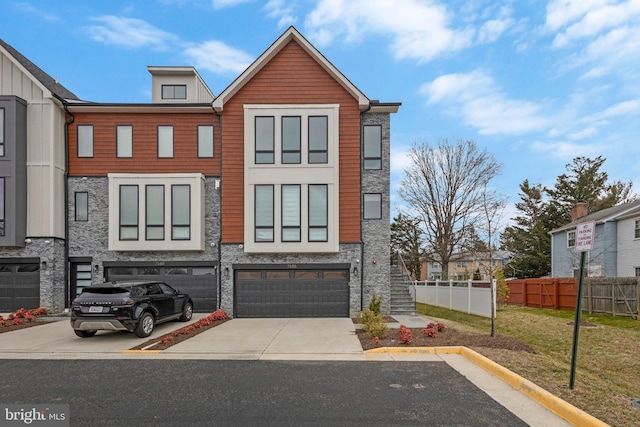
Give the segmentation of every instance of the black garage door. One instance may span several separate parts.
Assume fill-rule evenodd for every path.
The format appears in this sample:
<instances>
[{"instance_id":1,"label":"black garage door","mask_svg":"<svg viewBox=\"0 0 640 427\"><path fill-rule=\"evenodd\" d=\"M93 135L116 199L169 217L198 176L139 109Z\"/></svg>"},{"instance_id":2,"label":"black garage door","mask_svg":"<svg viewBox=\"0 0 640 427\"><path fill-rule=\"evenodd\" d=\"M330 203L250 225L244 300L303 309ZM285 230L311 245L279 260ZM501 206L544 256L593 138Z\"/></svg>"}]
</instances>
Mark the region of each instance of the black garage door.
<instances>
[{"instance_id":1,"label":"black garage door","mask_svg":"<svg viewBox=\"0 0 640 427\"><path fill-rule=\"evenodd\" d=\"M10 312L18 310L20 308L31 309L40 307L40 260L37 258L30 258L26 259L0 259L0 312Z\"/></svg>"},{"instance_id":2,"label":"black garage door","mask_svg":"<svg viewBox=\"0 0 640 427\"><path fill-rule=\"evenodd\" d=\"M235 317L241 318L282 317L349 317L349 296L348 269L236 269L235 274L234 298L235 312Z\"/></svg>"},{"instance_id":3,"label":"black garage door","mask_svg":"<svg viewBox=\"0 0 640 427\"><path fill-rule=\"evenodd\" d=\"M216 268L214 264L208 263L191 263L177 262L173 263L167 262L152 263L155 265L148 265L148 263L127 264L104 262L106 281L125 280L155 280L164 282L183 292L188 293L193 300L195 312L214 312L217 308L217 293Z\"/></svg>"}]
</instances>

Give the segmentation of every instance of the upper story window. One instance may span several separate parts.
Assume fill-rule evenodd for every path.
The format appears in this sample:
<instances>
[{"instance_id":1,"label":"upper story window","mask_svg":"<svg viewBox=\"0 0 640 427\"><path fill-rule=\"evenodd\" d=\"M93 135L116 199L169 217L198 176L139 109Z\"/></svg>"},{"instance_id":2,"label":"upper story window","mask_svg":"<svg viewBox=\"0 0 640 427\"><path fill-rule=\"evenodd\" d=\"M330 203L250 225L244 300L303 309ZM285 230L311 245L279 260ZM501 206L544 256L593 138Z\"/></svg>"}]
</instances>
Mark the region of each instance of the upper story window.
<instances>
[{"instance_id":1,"label":"upper story window","mask_svg":"<svg viewBox=\"0 0 640 427\"><path fill-rule=\"evenodd\" d=\"M255 118L255 164L274 164L274 143L275 139L274 134L274 116L259 116Z\"/></svg>"},{"instance_id":2,"label":"upper story window","mask_svg":"<svg viewBox=\"0 0 640 427\"><path fill-rule=\"evenodd\" d=\"M198 158L210 158L214 157L214 126L210 125L198 125Z\"/></svg>"},{"instance_id":3,"label":"upper story window","mask_svg":"<svg viewBox=\"0 0 640 427\"><path fill-rule=\"evenodd\" d=\"M133 130L131 125L118 125L116 128L116 156L120 158L128 158L133 157L133 137L132 132Z\"/></svg>"},{"instance_id":4,"label":"upper story window","mask_svg":"<svg viewBox=\"0 0 640 427\"><path fill-rule=\"evenodd\" d=\"M634 236L636 239L640 238L640 220L636 220L635 223L634 230Z\"/></svg>"},{"instance_id":5,"label":"upper story window","mask_svg":"<svg viewBox=\"0 0 640 427\"><path fill-rule=\"evenodd\" d=\"M157 154L158 158L172 158L173 156L174 143L173 142L173 126L167 125L160 125L157 129Z\"/></svg>"},{"instance_id":6,"label":"upper story window","mask_svg":"<svg viewBox=\"0 0 640 427\"><path fill-rule=\"evenodd\" d=\"M186 85L162 85L162 99L186 99L187 97L186 89Z\"/></svg>"},{"instance_id":7,"label":"upper story window","mask_svg":"<svg viewBox=\"0 0 640 427\"><path fill-rule=\"evenodd\" d=\"M290 185L281 185L281 204L282 220L281 240L289 242L301 242L301 186L296 184Z\"/></svg>"},{"instance_id":8,"label":"upper story window","mask_svg":"<svg viewBox=\"0 0 640 427\"><path fill-rule=\"evenodd\" d=\"M310 116L308 119L308 143L309 147L308 162L311 164L324 164L328 163L328 116Z\"/></svg>"},{"instance_id":9,"label":"upper story window","mask_svg":"<svg viewBox=\"0 0 640 427\"><path fill-rule=\"evenodd\" d=\"M0 236L5 236L5 178L0 177Z\"/></svg>"},{"instance_id":10,"label":"upper story window","mask_svg":"<svg viewBox=\"0 0 640 427\"><path fill-rule=\"evenodd\" d=\"M75 221L88 221L88 192L75 192Z\"/></svg>"},{"instance_id":11,"label":"upper story window","mask_svg":"<svg viewBox=\"0 0 640 427\"><path fill-rule=\"evenodd\" d=\"M282 138L282 164L297 164L301 163L301 116L282 116L282 130L281 134Z\"/></svg>"},{"instance_id":12,"label":"upper story window","mask_svg":"<svg viewBox=\"0 0 640 427\"><path fill-rule=\"evenodd\" d=\"M567 246L568 248L572 248L575 247L576 239L576 231L574 230L572 230L567 232Z\"/></svg>"},{"instance_id":13,"label":"upper story window","mask_svg":"<svg viewBox=\"0 0 640 427\"><path fill-rule=\"evenodd\" d=\"M467 267L468 263L467 261L456 261L455 263L455 267L458 268L463 268Z\"/></svg>"},{"instance_id":14,"label":"upper story window","mask_svg":"<svg viewBox=\"0 0 640 427\"><path fill-rule=\"evenodd\" d=\"M368 125L364 127L364 169L382 169L382 142L381 125Z\"/></svg>"},{"instance_id":15,"label":"upper story window","mask_svg":"<svg viewBox=\"0 0 640 427\"><path fill-rule=\"evenodd\" d=\"M77 125L77 157L93 157L94 153L94 130L93 125Z\"/></svg>"},{"instance_id":16,"label":"upper story window","mask_svg":"<svg viewBox=\"0 0 640 427\"><path fill-rule=\"evenodd\" d=\"M4 108L0 108L0 157L6 156L5 155L5 110Z\"/></svg>"},{"instance_id":17,"label":"upper story window","mask_svg":"<svg viewBox=\"0 0 640 427\"><path fill-rule=\"evenodd\" d=\"M374 194L363 194L363 202L364 210L363 208L364 219L382 219L382 196L379 192Z\"/></svg>"},{"instance_id":18,"label":"upper story window","mask_svg":"<svg viewBox=\"0 0 640 427\"><path fill-rule=\"evenodd\" d=\"M311 242L326 242L328 239L328 186L324 184L314 184L308 186L308 198L309 202L308 209L309 224L308 239Z\"/></svg>"},{"instance_id":19,"label":"upper story window","mask_svg":"<svg viewBox=\"0 0 640 427\"><path fill-rule=\"evenodd\" d=\"M255 227L254 238L256 242L274 242L274 185L255 185Z\"/></svg>"},{"instance_id":20,"label":"upper story window","mask_svg":"<svg viewBox=\"0 0 640 427\"><path fill-rule=\"evenodd\" d=\"M109 174L109 250L136 251L193 250L204 250L204 176L200 174L117 174Z\"/></svg>"}]
</instances>

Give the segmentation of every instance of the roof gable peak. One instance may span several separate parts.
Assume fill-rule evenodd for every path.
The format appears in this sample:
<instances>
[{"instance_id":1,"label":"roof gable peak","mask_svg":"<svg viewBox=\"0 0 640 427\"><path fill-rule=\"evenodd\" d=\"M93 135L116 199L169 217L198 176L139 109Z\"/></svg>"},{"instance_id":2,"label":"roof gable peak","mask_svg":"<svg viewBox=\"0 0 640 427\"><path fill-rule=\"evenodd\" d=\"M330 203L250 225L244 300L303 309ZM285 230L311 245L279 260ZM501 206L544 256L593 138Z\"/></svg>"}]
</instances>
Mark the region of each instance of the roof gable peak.
<instances>
[{"instance_id":1,"label":"roof gable peak","mask_svg":"<svg viewBox=\"0 0 640 427\"><path fill-rule=\"evenodd\" d=\"M308 54L328 73L357 100L361 110L363 111L369 108L370 102L368 98L354 85L306 39L302 35L295 27L291 26L243 72L224 90L219 94L213 102L212 105L216 111L222 111L226 102L231 98L252 78L274 57L291 41L295 41Z\"/></svg>"}]
</instances>

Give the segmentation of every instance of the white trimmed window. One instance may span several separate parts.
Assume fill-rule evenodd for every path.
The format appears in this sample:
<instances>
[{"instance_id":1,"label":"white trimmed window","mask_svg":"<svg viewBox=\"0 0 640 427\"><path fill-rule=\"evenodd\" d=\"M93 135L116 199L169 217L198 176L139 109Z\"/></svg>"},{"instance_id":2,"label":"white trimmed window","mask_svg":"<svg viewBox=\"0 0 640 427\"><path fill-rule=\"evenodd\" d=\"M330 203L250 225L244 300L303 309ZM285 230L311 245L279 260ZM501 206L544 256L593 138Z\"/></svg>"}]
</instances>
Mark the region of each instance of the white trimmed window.
<instances>
[{"instance_id":1,"label":"white trimmed window","mask_svg":"<svg viewBox=\"0 0 640 427\"><path fill-rule=\"evenodd\" d=\"M636 220L634 224L634 238L638 239L639 237L640 239L640 220Z\"/></svg>"},{"instance_id":2,"label":"white trimmed window","mask_svg":"<svg viewBox=\"0 0 640 427\"><path fill-rule=\"evenodd\" d=\"M567 232L567 246L568 248L572 248L575 247L576 239L576 231L574 230L572 230Z\"/></svg>"},{"instance_id":3,"label":"white trimmed window","mask_svg":"<svg viewBox=\"0 0 640 427\"><path fill-rule=\"evenodd\" d=\"M204 176L200 174L109 174L109 249L122 251L149 250L204 250Z\"/></svg>"},{"instance_id":4,"label":"white trimmed window","mask_svg":"<svg viewBox=\"0 0 640 427\"><path fill-rule=\"evenodd\" d=\"M244 252L274 253L279 252L316 253L339 252L338 158L339 106L334 104L310 105L252 105L244 105L245 165L245 231Z\"/></svg>"},{"instance_id":5,"label":"white trimmed window","mask_svg":"<svg viewBox=\"0 0 640 427\"><path fill-rule=\"evenodd\" d=\"M187 97L186 89L186 85L162 85L161 89L162 95L162 99L186 99Z\"/></svg>"}]
</instances>

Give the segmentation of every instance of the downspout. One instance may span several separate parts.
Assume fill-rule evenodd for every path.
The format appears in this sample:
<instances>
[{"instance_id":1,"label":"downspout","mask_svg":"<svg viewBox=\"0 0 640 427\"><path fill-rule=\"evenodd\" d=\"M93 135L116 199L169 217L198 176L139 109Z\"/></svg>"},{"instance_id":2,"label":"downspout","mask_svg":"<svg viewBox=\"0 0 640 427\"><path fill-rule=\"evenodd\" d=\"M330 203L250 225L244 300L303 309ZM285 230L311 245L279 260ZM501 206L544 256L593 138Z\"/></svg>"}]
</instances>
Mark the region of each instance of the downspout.
<instances>
[{"instance_id":1,"label":"downspout","mask_svg":"<svg viewBox=\"0 0 640 427\"><path fill-rule=\"evenodd\" d=\"M69 119L65 121L64 128L64 157L65 161L64 180L64 251L64 269L65 297L65 304L67 308L70 307L69 271L69 230L68 207L69 196L68 191L68 171L69 167L68 146L68 126L74 122L74 115L69 111L67 102L61 97L52 91L52 95L62 103L65 113L69 115Z\"/></svg>"},{"instance_id":2,"label":"downspout","mask_svg":"<svg viewBox=\"0 0 640 427\"><path fill-rule=\"evenodd\" d=\"M222 295L221 297L222 287L222 276L221 253L221 249L222 215L222 191L221 187L222 183L222 117L213 106L213 100L211 103L211 107L214 113L218 118L219 124L220 146L219 163L220 187L218 190L220 195L219 198L220 202L219 223L220 230L217 245L218 269L217 292L217 300L216 305L217 309L221 309ZM215 131L214 133L214 142L215 140Z\"/></svg>"},{"instance_id":3,"label":"downspout","mask_svg":"<svg viewBox=\"0 0 640 427\"><path fill-rule=\"evenodd\" d=\"M364 264L365 266L364 257L364 244L362 232L362 220L363 216L361 211L360 214L360 262L360 311L362 312L364 309ZM369 111L372 107L370 101L368 107L363 111L361 111L360 115L361 119L360 124L360 172L360 186L359 191L360 205L362 202L362 190L363 168L363 125L364 127L362 116Z\"/></svg>"}]
</instances>

